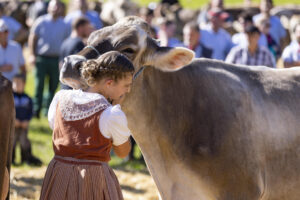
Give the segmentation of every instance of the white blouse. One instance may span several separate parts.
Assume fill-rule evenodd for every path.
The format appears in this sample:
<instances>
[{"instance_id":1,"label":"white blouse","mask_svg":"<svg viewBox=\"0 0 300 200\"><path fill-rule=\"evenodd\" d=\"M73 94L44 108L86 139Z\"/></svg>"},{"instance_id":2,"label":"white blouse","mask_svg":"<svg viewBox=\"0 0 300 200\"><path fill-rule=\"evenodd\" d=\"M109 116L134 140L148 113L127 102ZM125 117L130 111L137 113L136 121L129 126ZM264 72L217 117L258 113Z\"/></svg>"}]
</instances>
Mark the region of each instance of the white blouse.
<instances>
[{"instance_id":1,"label":"white blouse","mask_svg":"<svg viewBox=\"0 0 300 200\"><path fill-rule=\"evenodd\" d=\"M107 100L101 94L85 92L81 90L62 90L57 92L52 101L49 108L48 114L48 118L49 124L51 129L54 129L56 109L58 102L60 102L60 108L63 116L66 121L72 121L86 118L97 112L102 109L104 109L100 117L99 122L100 131L105 138L112 139L113 145L117 146L122 144L126 142L131 134L131 133L127 125L127 119L124 112L121 109L120 105L115 105L113 106L107 102Z\"/></svg>"}]
</instances>

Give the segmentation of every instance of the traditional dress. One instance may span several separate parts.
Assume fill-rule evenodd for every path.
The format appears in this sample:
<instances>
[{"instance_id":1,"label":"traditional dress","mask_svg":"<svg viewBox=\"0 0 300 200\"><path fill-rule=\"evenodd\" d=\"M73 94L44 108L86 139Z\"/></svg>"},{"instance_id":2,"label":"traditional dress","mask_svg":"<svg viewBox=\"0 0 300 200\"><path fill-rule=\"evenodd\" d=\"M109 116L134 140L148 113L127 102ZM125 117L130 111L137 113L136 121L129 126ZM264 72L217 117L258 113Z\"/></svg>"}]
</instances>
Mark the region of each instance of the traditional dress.
<instances>
[{"instance_id":1,"label":"traditional dress","mask_svg":"<svg viewBox=\"0 0 300 200\"><path fill-rule=\"evenodd\" d=\"M84 92L80 90L61 90L55 96L49 108L48 118L50 126L53 130L53 147L55 154L47 169L42 188L40 199L44 199L63 200L68 199L72 200L76 199L88 200L92 199L99 200L122 200L123 198L118 181L113 171L107 163L110 159L110 152L112 145L120 145L127 141L130 134L127 124L126 116L122 111L119 105L112 106L101 94Z\"/></svg>"}]
</instances>

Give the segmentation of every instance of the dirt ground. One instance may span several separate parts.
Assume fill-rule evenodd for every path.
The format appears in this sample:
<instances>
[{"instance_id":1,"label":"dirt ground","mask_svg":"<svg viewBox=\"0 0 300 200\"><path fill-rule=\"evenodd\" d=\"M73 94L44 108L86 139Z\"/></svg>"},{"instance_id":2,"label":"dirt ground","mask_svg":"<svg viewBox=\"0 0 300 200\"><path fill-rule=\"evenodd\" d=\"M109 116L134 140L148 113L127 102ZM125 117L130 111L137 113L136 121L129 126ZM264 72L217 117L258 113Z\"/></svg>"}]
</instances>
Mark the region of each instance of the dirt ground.
<instances>
[{"instance_id":1,"label":"dirt ground","mask_svg":"<svg viewBox=\"0 0 300 200\"><path fill-rule=\"evenodd\" d=\"M44 174L46 170L46 166L42 166L44 167L27 169L21 168L12 168L11 179L11 183L10 200L35 200L39 199L40 191ZM138 172L134 172L121 170L114 170L120 182L125 200L158 200L158 193L155 185L152 178L147 171Z\"/></svg>"}]
</instances>

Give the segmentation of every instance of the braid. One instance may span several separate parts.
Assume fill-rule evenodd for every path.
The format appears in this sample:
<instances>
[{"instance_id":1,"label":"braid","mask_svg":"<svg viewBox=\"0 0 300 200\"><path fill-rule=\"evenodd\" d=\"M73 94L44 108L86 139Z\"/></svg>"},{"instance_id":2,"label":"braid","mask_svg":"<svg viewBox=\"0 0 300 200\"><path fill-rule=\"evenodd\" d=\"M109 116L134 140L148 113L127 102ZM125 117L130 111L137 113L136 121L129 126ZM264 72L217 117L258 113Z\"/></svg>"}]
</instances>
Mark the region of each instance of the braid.
<instances>
[{"instance_id":1,"label":"braid","mask_svg":"<svg viewBox=\"0 0 300 200\"><path fill-rule=\"evenodd\" d=\"M103 77L107 77L111 78L116 81L119 79L123 78L127 72L131 72L133 75L134 69L134 67L127 57L123 55L116 51L112 51L101 55L98 59L94 59L86 61L81 69L81 74L83 78L87 83L88 85L92 86L96 83L95 82L103 78Z\"/></svg>"}]
</instances>

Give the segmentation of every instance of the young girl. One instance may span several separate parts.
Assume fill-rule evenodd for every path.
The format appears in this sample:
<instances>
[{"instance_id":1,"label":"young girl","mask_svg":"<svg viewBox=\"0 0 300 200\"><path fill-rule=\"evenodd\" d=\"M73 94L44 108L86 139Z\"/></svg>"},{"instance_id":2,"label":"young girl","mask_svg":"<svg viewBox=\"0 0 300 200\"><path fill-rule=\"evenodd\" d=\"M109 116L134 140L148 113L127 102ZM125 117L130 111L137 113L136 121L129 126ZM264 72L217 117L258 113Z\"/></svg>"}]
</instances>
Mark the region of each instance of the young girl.
<instances>
[{"instance_id":1,"label":"young girl","mask_svg":"<svg viewBox=\"0 0 300 200\"><path fill-rule=\"evenodd\" d=\"M134 69L132 63L124 56L117 52L113 51L104 54L97 59L87 61L81 69L81 73L86 82L90 87L84 91L80 90L61 90L55 96L49 108L48 118L50 126L53 130L53 147L55 155L47 169L42 188L40 199L44 199L63 200L68 199L72 200L77 199L88 200L92 199L103 200L118 200L123 199L119 183L114 173L107 163L110 159L110 151L113 147L115 154L122 158L128 155L131 146L128 139L131 133L127 126L127 120L119 105L111 106L110 101L114 104L120 103L126 93L130 91Z\"/></svg>"}]
</instances>

